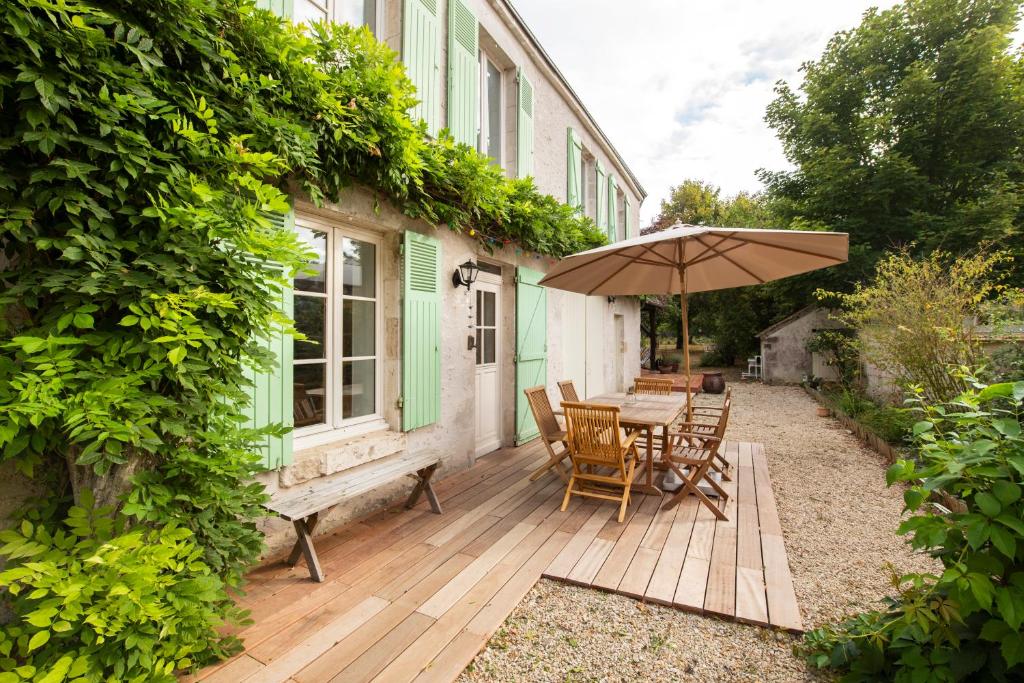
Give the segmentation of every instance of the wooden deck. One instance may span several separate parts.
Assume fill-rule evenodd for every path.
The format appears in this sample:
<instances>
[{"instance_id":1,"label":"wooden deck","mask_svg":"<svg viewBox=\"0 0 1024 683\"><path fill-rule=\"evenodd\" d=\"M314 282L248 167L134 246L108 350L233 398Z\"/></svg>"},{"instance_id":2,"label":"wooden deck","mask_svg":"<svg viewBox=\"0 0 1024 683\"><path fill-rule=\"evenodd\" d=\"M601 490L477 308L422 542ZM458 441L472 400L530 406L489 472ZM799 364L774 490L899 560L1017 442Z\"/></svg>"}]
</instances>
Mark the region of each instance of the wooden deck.
<instances>
[{"instance_id":1,"label":"wooden deck","mask_svg":"<svg viewBox=\"0 0 1024 683\"><path fill-rule=\"evenodd\" d=\"M558 511L565 486L551 474L529 483L528 474L547 458L538 441L517 449L507 449L485 457L474 467L447 478L435 486L446 513L434 516L424 502L412 510L390 509L316 539L326 582L313 584L303 564L293 569L279 562L252 572L247 595L238 602L251 611L254 623L239 632L247 651L231 660L203 670L189 680L212 682L437 681L454 680L542 575L683 608L798 631L800 622L763 450L756 444L730 444L725 452L738 465L732 486L738 493L728 505L729 522L718 522L690 501L664 512L654 497L636 496L624 524L615 523L616 504L575 499L565 513Z\"/></svg>"}]
</instances>

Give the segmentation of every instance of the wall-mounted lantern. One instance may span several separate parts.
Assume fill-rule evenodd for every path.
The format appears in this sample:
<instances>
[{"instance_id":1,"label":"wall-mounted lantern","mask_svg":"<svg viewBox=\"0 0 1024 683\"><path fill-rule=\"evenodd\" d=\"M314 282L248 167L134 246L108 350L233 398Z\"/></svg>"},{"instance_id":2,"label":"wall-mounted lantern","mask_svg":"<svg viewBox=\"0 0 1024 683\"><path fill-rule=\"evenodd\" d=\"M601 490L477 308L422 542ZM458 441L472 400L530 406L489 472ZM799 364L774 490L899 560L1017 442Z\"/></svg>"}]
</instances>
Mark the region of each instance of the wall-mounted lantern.
<instances>
[{"instance_id":1,"label":"wall-mounted lantern","mask_svg":"<svg viewBox=\"0 0 1024 683\"><path fill-rule=\"evenodd\" d=\"M474 282L476 281L479 270L477 264L470 259L458 266L459 267L453 272L452 281L455 287L464 286L469 290Z\"/></svg>"}]
</instances>

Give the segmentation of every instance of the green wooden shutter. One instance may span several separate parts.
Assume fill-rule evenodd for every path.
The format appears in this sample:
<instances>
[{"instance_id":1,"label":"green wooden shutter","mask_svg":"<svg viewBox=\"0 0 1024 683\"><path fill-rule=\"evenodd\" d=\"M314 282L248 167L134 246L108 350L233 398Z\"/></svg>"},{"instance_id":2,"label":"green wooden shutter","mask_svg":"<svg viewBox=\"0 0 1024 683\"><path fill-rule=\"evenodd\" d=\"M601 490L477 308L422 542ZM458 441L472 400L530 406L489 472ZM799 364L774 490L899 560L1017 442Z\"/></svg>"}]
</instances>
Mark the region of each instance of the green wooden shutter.
<instances>
[{"instance_id":1,"label":"green wooden shutter","mask_svg":"<svg viewBox=\"0 0 1024 683\"><path fill-rule=\"evenodd\" d=\"M420 102L409 111L413 121L426 120L428 133L435 136L440 128L440 109L439 70L440 58L438 0L403 0L403 11L402 59L406 67L407 74L416 88Z\"/></svg>"},{"instance_id":2,"label":"green wooden shutter","mask_svg":"<svg viewBox=\"0 0 1024 683\"><path fill-rule=\"evenodd\" d=\"M596 212L595 221L598 227L606 230L607 222L607 207L606 194L607 190L606 181L606 173L602 164L599 159L595 164L596 172L596 182L595 186L597 191L596 204Z\"/></svg>"},{"instance_id":3,"label":"green wooden shutter","mask_svg":"<svg viewBox=\"0 0 1024 683\"><path fill-rule=\"evenodd\" d=\"M404 278L402 368L402 430L407 431L433 423L439 419L441 402L440 357L441 296L440 289L441 243L435 238L406 231L404 245Z\"/></svg>"},{"instance_id":4,"label":"green wooden shutter","mask_svg":"<svg viewBox=\"0 0 1024 683\"><path fill-rule=\"evenodd\" d=\"M573 208L582 209L582 189L581 184L583 180L582 175L582 142L578 134L570 126L567 130L567 194L566 203Z\"/></svg>"},{"instance_id":5,"label":"green wooden shutter","mask_svg":"<svg viewBox=\"0 0 1024 683\"><path fill-rule=\"evenodd\" d=\"M607 188L607 211L608 217L607 232L610 243L617 241L617 184L613 175L609 174Z\"/></svg>"},{"instance_id":6,"label":"green wooden shutter","mask_svg":"<svg viewBox=\"0 0 1024 683\"><path fill-rule=\"evenodd\" d=\"M521 444L538 436L539 431L524 394L524 389L547 383L546 367L547 363L546 318L546 288L538 284L544 274L520 266L517 270L516 305L516 445Z\"/></svg>"},{"instance_id":7,"label":"green wooden shutter","mask_svg":"<svg viewBox=\"0 0 1024 683\"><path fill-rule=\"evenodd\" d=\"M278 331L258 340L262 346L275 354L277 360L274 369L269 372L257 372L250 367L245 375L252 383L248 390L250 401L245 413L248 420L247 426L256 429L273 424L280 424L290 429L293 425L293 336ZM277 469L292 462L293 450L293 438L291 430L282 436L268 436L259 446L263 456L263 466L267 469ZM293 318L293 293L290 287L281 292L281 309L288 318ZM271 219L283 228L294 230L294 210L285 215L276 215ZM278 266L268 265L268 270L280 270Z\"/></svg>"},{"instance_id":8,"label":"green wooden shutter","mask_svg":"<svg viewBox=\"0 0 1024 683\"><path fill-rule=\"evenodd\" d=\"M628 196L624 196L624 221L623 232L626 240L631 237L631 205Z\"/></svg>"},{"instance_id":9,"label":"green wooden shutter","mask_svg":"<svg viewBox=\"0 0 1024 683\"><path fill-rule=\"evenodd\" d=\"M454 139L459 142L476 147L479 123L479 88L480 82L478 48L479 27L476 17L461 0L451 0L449 4L448 59L448 127Z\"/></svg>"},{"instance_id":10,"label":"green wooden shutter","mask_svg":"<svg viewBox=\"0 0 1024 683\"><path fill-rule=\"evenodd\" d=\"M534 94L533 87L523 70L519 67L518 74L517 140L517 174L520 179L533 175L534 169Z\"/></svg>"},{"instance_id":11,"label":"green wooden shutter","mask_svg":"<svg viewBox=\"0 0 1024 683\"><path fill-rule=\"evenodd\" d=\"M256 8L268 10L286 19L291 19L293 15L293 0L256 0Z\"/></svg>"}]
</instances>

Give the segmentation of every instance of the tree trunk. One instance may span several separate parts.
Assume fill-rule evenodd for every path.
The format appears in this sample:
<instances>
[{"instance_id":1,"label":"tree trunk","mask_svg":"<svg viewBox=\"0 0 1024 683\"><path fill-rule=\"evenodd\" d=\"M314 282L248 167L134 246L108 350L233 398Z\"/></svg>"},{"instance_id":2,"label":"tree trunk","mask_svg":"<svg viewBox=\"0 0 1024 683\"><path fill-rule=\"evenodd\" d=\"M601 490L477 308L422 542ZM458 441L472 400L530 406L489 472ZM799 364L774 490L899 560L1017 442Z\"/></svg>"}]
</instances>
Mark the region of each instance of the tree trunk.
<instances>
[{"instance_id":1,"label":"tree trunk","mask_svg":"<svg viewBox=\"0 0 1024 683\"><path fill-rule=\"evenodd\" d=\"M104 474L97 474L91 465L84 466L76 464L80 453L80 448L72 447L66 455L69 480L71 484L75 505L81 504L83 490L91 490L95 509L110 505L115 511L120 507L123 496L130 490L132 477L147 468L147 457L130 452L126 463L114 465Z\"/></svg>"}]
</instances>

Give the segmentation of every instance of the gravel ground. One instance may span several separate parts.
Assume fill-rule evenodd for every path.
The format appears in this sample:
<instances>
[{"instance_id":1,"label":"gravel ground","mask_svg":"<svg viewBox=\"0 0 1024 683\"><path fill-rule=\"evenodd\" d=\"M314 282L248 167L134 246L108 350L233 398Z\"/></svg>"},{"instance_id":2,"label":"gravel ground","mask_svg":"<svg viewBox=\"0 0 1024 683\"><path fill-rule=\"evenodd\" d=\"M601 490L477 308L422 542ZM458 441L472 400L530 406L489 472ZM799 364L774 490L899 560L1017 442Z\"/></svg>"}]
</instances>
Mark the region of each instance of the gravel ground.
<instances>
[{"instance_id":1,"label":"gravel ground","mask_svg":"<svg viewBox=\"0 0 1024 683\"><path fill-rule=\"evenodd\" d=\"M835 420L815 416L816 403L799 387L775 387L733 381L734 406L726 438L760 442L765 445L798 601L806 629L876 605L878 597L890 591L886 562L905 572L935 570L931 559L913 553L894 532L901 515L902 491L884 487L884 463L879 455L864 447ZM542 579L511 615L458 681L797 681L821 679L791 653L795 637L769 630L642 603L623 597ZM701 397L699 402L720 403L721 397Z\"/></svg>"}]
</instances>

